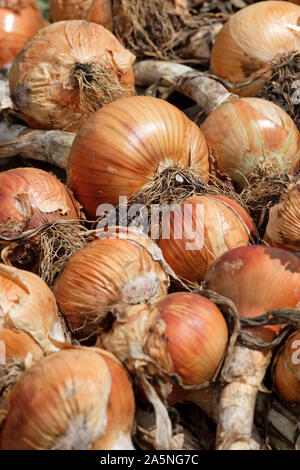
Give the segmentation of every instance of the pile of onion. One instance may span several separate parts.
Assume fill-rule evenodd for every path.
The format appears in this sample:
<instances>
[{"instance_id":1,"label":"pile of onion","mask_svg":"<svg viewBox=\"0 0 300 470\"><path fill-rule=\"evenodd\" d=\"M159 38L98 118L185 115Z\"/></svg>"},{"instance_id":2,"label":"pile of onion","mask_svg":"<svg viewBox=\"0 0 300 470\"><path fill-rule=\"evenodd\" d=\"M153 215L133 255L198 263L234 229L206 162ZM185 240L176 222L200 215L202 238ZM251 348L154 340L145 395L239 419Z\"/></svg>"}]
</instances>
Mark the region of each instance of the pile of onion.
<instances>
[{"instance_id":1,"label":"pile of onion","mask_svg":"<svg viewBox=\"0 0 300 470\"><path fill-rule=\"evenodd\" d=\"M81 127L74 140L70 153L68 163L68 184L90 218L94 219L99 205L106 204L118 205L120 196L131 197L134 193L163 180L165 171L179 172L183 174L192 172L200 179L207 182L209 169L208 156L208 149L203 135L197 126L190 120L176 107L161 99L145 96L137 96L120 99L107 105L97 112Z\"/></svg>"},{"instance_id":2,"label":"pile of onion","mask_svg":"<svg viewBox=\"0 0 300 470\"><path fill-rule=\"evenodd\" d=\"M256 245L252 246L235 248L222 255L218 260L213 263L206 276L208 288L228 298L233 301L240 317L253 318L262 315L271 309L276 310L287 307L295 308L300 300L299 284L300 280L300 261L294 254L282 249ZM231 379L221 393L217 442L219 448L252 448L256 446L251 438L256 397L270 360L270 348L259 350L237 345L233 354L230 358L229 369L231 373ZM249 328L250 332L268 344L274 340L281 329L281 325L268 325Z\"/></svg>"},{"instance_id":3,"label":"pile of onion","mask_svg":"<svg viewBox=\"0 0 300 470\"><path fill-rule=\"evenodd\" d=\"M247 186L247 179L255 176L259 178L270 176L296 172L299 168L300 150L300 134L294 122L282 108L266 100L257 98L241 98L221 105L211 113L200 127L213 154L215 164L217 171L228 176L241 188Z\"/></svg>"},{"instance_id":4,"label":"pile of onion","mask_svg":"<svg viewBox=\"0 0 300 470\"><path fill-rule=\"evenodd\" d=\"M10 406L2 425L0 435L0 449L5 450L134 450L131 438L133 429L135 406L134 396L130 381L125 370L112 355L97 348L71 348L52 353L44 358L24 372L10 393Z\"/></svg>"},{"instance_id":5,"label":"pile of onion","mask_svg":"<svg viewBox=\"0 0 300 470\"><path fill-rule=\"evenodd\" d=\"M69 339L63 320L59 314L54 294L42 279L38 276L32 273L19 269L0 264L0 327L4 328L21 330L29 334L41 348L45 352L55 351L57 349L52 340L65 342Z\"/></svg>"},{"instance_id":6,"label":"pile of onion","mask_svg":"<svg viewBox=\"0 0 300 470\"><path fill-rule=\"evenodd\" d=\"M247 245L255 235L255 229L250 217L244 208L236 202L226 197L203 194L205 195L194 196L175 206L172 210L167 219L162 221L162 234L158 242L160 248L166 261L177 275L189 281L201 281L212 262L228 250L240 246Z\"/></svg>"},{"instance_id":7,"label":"pile of onion","mask_svg":"<svg viewBox=\"0 0 300 470\"><path fill-rule=\"evenodd\" d=\"M154 242L143 233L132 229L119 228L97 233L98 238L91 242L84 248L72 256L59 277L55 287L56 298L61 312L67 320L72 331L81 339L96 335L111 319L109 314L117 304L137 304L145 302L153 302L166 293L169 286L169 277L164 268L165 264L160 250Z\"/></svg>"},{"instance_id":8,"label":"pile of onion","mask_svg":"<svg viewBox=\"0 0 300 470\"><path fill-rule=\"evenodd\" d=\"M99 24L111 31L113 29L112 6L111 0L50 0L50 9L51 17L55 22L65 20L84 20Z\"/></svg>"},{"instance_id":9,"label":"pile of onion","mask_svg":"<svg viewBox=\"0 0 300 470\"><path fill-rule=\"evenodd\" d=\"M0 70L7 64L12 63L24 44L42 28L49 23L43 18L35 0L20 0L16 2L16 0L6 0L1 2L0 7L0 41L1 45L0 52Z\"/></svg>"},{"instance_id":10,"label":"pile of onion","mask_svg":"<svg viewBox=\"0 0 300 470\"><path fill-rule=\"evenodd\" d=\"M29 126L44 129L61 129L69 131L77 131L82 123L97 110L106 104L121 97L134 94L134 78L132 68L135 56L124 48L111 32L97 24L79 20L72 20L54 23L44 28L29 41L24 46L14 62L9 75L9 83L12 100L24 120Z\"/></svg>"},{"instance_id":11,"label":"pile of onion","mask_svg":"<svg viewBox=\"0 0 300 470\"><path fill-rule=\"evenodd\" d=\"M262 88L265 83L272 75L270 68L285 62L295 53L300 53L298 35L299 27L300 7L289 2L283 1L261 1L243 8L230 17L228 21L218 34L212 49L210 65L211 71L216 75L234 84L234 91L242 96L252 96L257 94ZM255 76L265 73L255 80Z\"/></svg>"}]
</instances>

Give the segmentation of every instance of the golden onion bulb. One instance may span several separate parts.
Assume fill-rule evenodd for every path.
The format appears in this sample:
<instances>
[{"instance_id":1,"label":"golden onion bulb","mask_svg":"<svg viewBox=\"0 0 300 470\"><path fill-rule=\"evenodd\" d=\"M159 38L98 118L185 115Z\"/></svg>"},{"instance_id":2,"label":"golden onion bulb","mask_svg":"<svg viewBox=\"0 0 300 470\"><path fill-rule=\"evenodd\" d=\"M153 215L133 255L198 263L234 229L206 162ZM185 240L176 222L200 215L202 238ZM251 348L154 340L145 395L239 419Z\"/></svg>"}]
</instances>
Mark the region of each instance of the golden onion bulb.
<instances>
[{"instance_id":1,"label":"golden onion bulb","mask_svg":"<svg viewBox=\"0 0 300 470\"><path fill-rule=\"evenodd\" d=\"M208 268L217 258L230 249L248 244L254 232L254 226L249 215L239 204L229 198L204 194L191 197L173 209L167 221L163 221L162 228L162 234L158 242L160 248L166 261L177 275L189 281L198 281L202 280Z\"/></svg>"},{"instance_id":2,"label":"golden onion bulb","mask_svg":"<svg viewBox=\"0 0 300 470\"><path fill-rule=\"evenodd\" d=\"M91 242L84 248L72 256L59 277L55 287L56 297L60 310L68 322L73 332L77 333L81 338L90 335L96 335L101 327L107 320L107 316L110 310L119 303L130 304L135 304L154 301L166 293L169 285L169 278L162 265L163 259L160 251L156 244L144 234L125 229L118 232L112 230L98 235L99 238Z\"/></svg>"},{"instance_id":3,"label":"golden onion bulb","mask_svg":"<svg viewBox=\"0 0 300 470\"><path fill-rule=\"evenodd\" d=\"M118 204L120 196L130 196L168 168L189 168L207 182L209 169L207 144L199 128L191 121L177 108L164 100L146 96L136 96L120 99L107 105L92 116L81 128L77 134L72 145L68 162L68 184L89 216L94 218L99 205L103 203Z\"/></svg>"},{"instance_id":4,"label":"golden onion bulb","mask_svg":"<svg viewBox=\"0 0 300 470\"><path fill-rule=\"evenodd\" d=\"M112 8L111 0L50 0L50 12L52 18L55 22L65 20L85 20L102 25L102 26L111 31L113 27Z\"/></svg>"},{"instance_id":5,"label":"golden onion bulb","mask_svg":"<svg viewBox=\"0 0 300 470\"><path fill-rule=\"evenodd\" d=\"M134 416L134 400L131 385L123 368L118 364L113 364L113 356L109 359L106 352L102 354L93 348L73 348L63 350L50 354L24 372L12 390L10 397L10 407L1 428L0 441L1 450L88 450L100 439L106 439L106 449L129 449L117 441L110 427L114 428L118 437L121 429L131 432L125 437L131 442L131 435ZM119 408L123 411L118 420L115 410ZM121 397L121 405L115 402Z\"/></svg>"},{"instance_id":6,"label":"golden onion bulb","mask_svg":"<svg viewBox=\"0 0 300 470\"><path fill-rule=\"evenodd\" d=\"M69 131L77 131L82 123L100 107L115 99L129 95L134 94L134 78L132 68L135 57L132 53L125 49L112 33L100 25L81 20L71 20L54 23L44 28L29 41L24 46L14 62L9 75L9 83L12 101L21 113L22 117L29 126L44 129L63 129Z\"/></svg>"},{"instance_id":7,"label":"golden onion bulb","mask_svg":"<svg viewBox=\"0 0 300 470\"><path fill-rule=\"evenodd\" d=\"M261 1L241 9L231 16L219 33L213 46L211 54L210 67L212 72L222 78L229 80L233 85L249 81L251 82L232 89L241 96L252 96L257 94L262 88L264 84L270 77L270 72L253 81L253 77L267 70L276 63L296 52L300 52L299 24L300 20L300 6L284 1Z\"/></svg>"},{"instance_id":8,"label":"golden onion bulb","mask_svg":"<svg viewBox=\"0 0 300 470\"><path fill-rule=\"evenodd\" d=\"M255 175L262 176L270 176L287 172L291 173L296 172L299 166L300 150L300 134L295 123L283 109L273 103L263 99L255 98L242 98L221 105L209 115L201 126L201 130L213 154L213 158L218 171L228 176L241 187L246 185L248 176Z\"/></svg>"}]
</instances>

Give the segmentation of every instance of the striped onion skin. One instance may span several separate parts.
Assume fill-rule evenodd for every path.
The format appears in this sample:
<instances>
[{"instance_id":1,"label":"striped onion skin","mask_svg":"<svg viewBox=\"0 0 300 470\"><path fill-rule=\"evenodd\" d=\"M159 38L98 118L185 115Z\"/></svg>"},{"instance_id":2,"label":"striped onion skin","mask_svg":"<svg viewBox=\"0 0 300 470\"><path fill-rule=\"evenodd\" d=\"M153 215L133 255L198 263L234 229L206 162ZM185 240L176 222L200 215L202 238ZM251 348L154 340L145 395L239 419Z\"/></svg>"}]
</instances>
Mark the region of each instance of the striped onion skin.
<instances>
[{"instance_id":1,"label":"striped onion skin","mask_svg":"<svg viewBox=\"0 0 300 470\"><path fill-rule=\"evenodd\" d=\"M179 109L163 100L157 98L140 96L119 99L107 105L93 115L81 128L74 140L70 153L67 170L69 187L75 192L78 199L90 217L94 217L98 206L103 203L118 204L120 196L129 196L154 178L157 173L161 173L164 169L177 166L191 168L197 172L201 178L207 181L209 169L208 156L208 150L205 139L197 126L184 115Z\"/></svg>"},{"instance_id":2,"label":"striped onion skin","mask_svg":"<svg viewBox=\"0 0 300 470\"><path fill-rule=\"evenodd\" d=\"M244 8L232 15L219 33L212 49L210 68L213 73L235 84L250 81L255 76L271 67L281 57L300 51L299 27L298 20L300 16L300 7L285 1L265 1L255 3ZM254 96L261 90L264 84L270 77L270 73L266 73L264 76L246 85L234 88L234 92L242 96Z\"/></svg>"},{"instance_id":3,"label":"striped onion skin","mask_svg":"<svg viewBox=\"0 0 300 470\"><path fill-rule=\"evenodd\" d=\"M242 98L222 105L209 115L200 127L214 155L215 163L219 171L225 174L242 187L247 183L246 177L252 174L257 174L261 176L270 176L286 172L295 173L299 167L300 149L300 134L294 122L282 108L266 100L257 98Z\"/></svg>"},{"instance_id":4,"label":"striped onion skin","mask_svg":"<svg viewBox=\"0 0 300 470\"><path fill-rule=\"evenodd\" d=\"M264 239L269 245L284 248L296 252L300 251L300 185L298 184L291 189L287 194L283 196L278 204L270 208L268 222L265 233Z\"/></svg>"},{"instance_id":5,"label":"striped onion skin","mask_svg":"<svg viewBox=\"0 0 300 470\"><path fill-rule=\"evenodd\" d=\"M112 4L111 0L50 0L50 9L51 17L55 22L65 20L85 20L102 25L111 32L113 28L112 9Z\"/></svg>"},{"instance_id":6,"label":"striped onion skin","mask_svg":"<svg viewBox=\"0 0 300 470\"><path fill-rule=\"evenodd\" d=\"M169 219L170 235L165 231L158 243L166 261L177 275L189 281L201 281L210 265L225 252L238 246L247 245L250 241L250 237L254 232L254 226L248 213L237 203L226 197L206 195L192 197L179 205L171 214ZM162 226L166 229L166 224ZM179 237L181 232L183 236Z\"/></svg>"},{"instance_id":7,"label":"striped onion skin","mask_svg":"<svg viewBox=\"0 0 300 470\"><path fill-rule=\"evenodd\" d=\"M12 329L0 327L0 365L3 360L8 363L14 360L25 359L28 354L31 354L32 358L36 361L40 360L44 354L41 348L31 335L24 331L13 328Z\"/></svg>"}]
</instances>

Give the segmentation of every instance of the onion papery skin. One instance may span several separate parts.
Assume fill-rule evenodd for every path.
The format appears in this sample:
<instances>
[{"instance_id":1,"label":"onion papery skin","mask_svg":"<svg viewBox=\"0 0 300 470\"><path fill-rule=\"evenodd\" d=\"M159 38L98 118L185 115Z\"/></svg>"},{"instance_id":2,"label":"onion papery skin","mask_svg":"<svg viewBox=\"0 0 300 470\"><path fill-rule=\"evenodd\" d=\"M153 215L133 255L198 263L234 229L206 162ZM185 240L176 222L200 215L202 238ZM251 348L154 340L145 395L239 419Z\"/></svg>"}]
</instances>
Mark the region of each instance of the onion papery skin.
<instances>
[{"instance_id":1,"label":"onion papery skin","mask_svg":"<svg viewBox=\"0 0 300 470\"><path fill-rule=\"evenodd\" d=\"M0 41L1 45L0 52L0 69L2 69L5 65L13 62L24 44L42 28L49 23L42 17L35 0L26 0L22 2L22 6L18 11L8 8L0 8ZM6 5L9 6L9 0Z\"/></svg>"},{"instance_id":2,"label":"onion papery skin","mask_svg":"<svg viewBox=\"0 0 300 470\"><path fill-rule=\"evenodd\" d=\"M238 246L248 245L250 241L250 236L254 231L254 226L249 215L239 204L226 197L217 197L210 195L193 196L179 205L171 213L168 222L163 224L163 229L167 238L160 238L158 244L166 261L177 275L189 281L198 281L203 280L205 274L210 265L225 252ZM170 237L168 232L170 229Z\"/></svg>"},{"instance_id":3,"label":"onion papery skin","mask_svg":"<svg viewBox=\"0 0 300 470\"><path fill-rule=\"evenodd\" d=\"M220 106L208 116L200 128L213 154L217 170L228 176L242 188L246 184L248 176L255 174L261 176L270 176L287 172L291 173L296 172L299 166L300 150L300 134L294 122L282 108L266 100L257 98L241 98Z\"/></svg>"},{"instance_id":4,"label":"onion papery skin","mask_svg":"<svg viewBox=\"0 0 300 470\"><path fill-rule=\"evenodd\" d=\"M50 0L50 9L51 17L55 22L65 20L85 20L99 24L112 32L113 26L112 9L111 0Z\"/></svg>"},{"instance_id":5,"label":"onion papery skin","mask_svg":"<svg viewBox=\"0 0 300 470\"><path fill-rule=\"evenodd\" d=\"M107 410L111 388L111 375L104 359L93 351L73 349L59 351L48 355L37 364L29 368L21 377L12 390L10 398L10 409L1 428L0 441L0 449L7 450L88 450L95 441L105 435L107 423Z\"/></svg>"},{"instance_id":6,"label":"onion papery skin","mask_svg":"<svg viewBox=\"0 0 300 470\"><path fill-rule=\"evenodd\" d=\"M99 353L106 363L109 369L111 376L111 385L110 398L107 409L107 423L105 435L92 445L91 450L134 450L131 436L133 432L135 413L135 397L128 374L125 368L118 362L114 356L99 348L94 348L95 352Z\"/></svg>"},{"instance_id":7,"label":"onion papery skin","mask_svg":"<svg viewBox=\"0 0 300 470\"><path fill-rule=\"evenodd\" d=\"M101 89L101 79L97 79L97 73L101 73L101 67L106 67L108 75L117 80L123 90L127 90L128 95L134 93L134 78L132 68L135 56L124 48L111 32L100 25L81 20L70 20L57 22L45 27L29 41L24 46L16 58L10 71L9 78L9 83L12 100L21 113L22 117L29 126L42 129L60 129L76 132L91 113L81 101L79 83L75 77L76 71L81 70L85 78L86 86L91 85L89 100L89 106L94 105L92 96L96 102L96 94L93 95L93 88Z\"/></svg>"},{"instance_id":8,"label":"onion papery skin","mask_svg":"<svg viewBox=\"0 0 300 470\"><path fill-rule=\"evenodd\" d=\"M34 229L48 222L63 221L71 220L75 221L82 217L81 206L75 199L71 191L54 176L47 172L42 170L30 167L31 168L19 168L10 170L0 173L0 236L11 238L15 237L28 230Z\"/></svg>"},{"instance_id":9,"label":"onion papery skin","mask_svg":"<svg viewBox=\"0 0 300 470\"><path fill-rule=\"evenodd\" d=\"M274 359L274 365L272 373L273 377L273 382L276 391L281 400L289 404L297 404L299 408L300 398L300 363L299 356L300 334L299 328L289 336L282 347L277 353Z\"/></svg>"},{"instance_id":10,"label":"onion papery skin","mask_svg":"<svg viewBox=\"0 0 300 470\"><path fill-rule=\"evenodd\" d=\"M59 315L54 294L43 280L35 274L20 269L7 266L0 264L0 327L5 328L21 330L31 335L45 353L57 350L50 339L61 341L67 341L66 335L62 321Z\"/></svg>"},{"instance_id":11,"label":"onion papery skin","mask_svg":"<svg viewBox=\"0 0 300 470\"><path fill-rule=\"evenodd\" d=\"M252 318L263 314L270 310L276 310L287 307L295 308L299 302L300 296L299 284L300 278L300 260L293 254L286 250L260 245L235 248L225 253L213 263L205 276L208 288L228 298L233 301L241 317ZM249 331L258 336L266 342L271 342L276 336L282 325L268 325L260 327L249 328Z\"/></svg>"},{"instance_id":12,"label":"onion papery skin","mask_svg":"<svg viewBox=\"0 0 300 470\"><path fill-rule=\"evenodd\" d=\"M0 360L2 355L4 355L3 360L7 363L16 360L24 360L29 353L35 362L39 360L44 356L43 352L41 348L35 340L28 334L23 331L15 329L2 328L0 327Z\"/></svg>"},{"instance_id":13,"label":"onion papery skin","mask_svg":"<svg viewBox=\"0 0 300 470\"><path fill-rule=\"evenodd\" d=\"M211 52L210 69L214 74L235 84L242 83L250 80L258 74L268 69L283 56L287 56L300 51L299 25L300 7L285 1L262 1L243 8L231 16L217 36ZM270 78L270 72L266 74L249 84L232 89L241 96L254 96L260 92L265 82Z\"/></svg>"},{"instance_id":14,"label":"onion papery skin","mask_svg":"<svg viewBox=\"0 0 300 470\"><path fill-rule=\"evenodd\" d=\"M298 183L289 190L287 194L282 195L280 202L269 209L269 214L268 221L264 236L264 240L271 246L275 246L296 252L300 252L300 185Z\"/></svg>"},{"instance_id":15,"label":"onion papery skin","mask_svg":"<svg viewBox=\"0 0 300 470\"><path fill-rule=\"evenodd\" d=\"M151 306L142 304L121 310L120 320L116 321L110 330L100 335L101 344L119 358L135 377L138 371L158 380L160 376L164 384L168 383L168 391L163 387L164 398L171 394L175 381L167 378L164 373L177 374L181 386L188 385L199 385L213 378L218 370L224 357L228 338L228 332L225 320L219 309L209 300L197 294L180 292L167 295ZM131 351L131 346L139 344L144 353L151 358L151 361L136 360L135 353Z\"/></svg>"},{"instance_id":16,"label":"onion papery skin","mask_svg":"<svg viewBox=\"0 0 300 470\"><path fill-rule=\"evenodd\" d=\"M75 254L68 262L57 281L55 288L56 297L60 310L67 320L72 331L81 337L97 334L102 325L106 320L108 312L118 303L131 304L136 304L144 302L152 302L166 293L169 286L169 278L157 257L163 258L157 245L144 235L134 233L125 229L120 238L112 232L103 233L103 237L90 242L85 248Z\"/></svg>"},{"instance_id":17,"label":"onion papery skin","mask_svg":"<svg viewBox=\"0 0 300 470\"><path fill-rule=\"evenodd\" d=\"M196 385L201 384L212 379L219 368L224 358L228 337L228 332L226 323L224 318L218 307L209 300L197 294L179 292L181 293L173 293L168 295L158 302L158 306L161 310L162 314L161 318L166 325L166 330L165 334L168 344L168 350L171 357L175 373L179 375L184 385Z\"/></svg>"},{"instance_id":18,"label":"onion papery skin","mask_svg":"<svg viewBox=\"0 0 300 470\"><path fill-rule=\"evenodd\" d=\"M121 99L108 104L92 116L81 128L74 139L68 162L68 184L90 217L95 217L98 206L103 203L118 205L120 195L129 197L165 169L175 167L188 167L194 169L201 179L207 181L209 172L208 149L204 138L199 128L174 106L161 99L145 96L135 96Z\"/></svg>"}]
</instances>

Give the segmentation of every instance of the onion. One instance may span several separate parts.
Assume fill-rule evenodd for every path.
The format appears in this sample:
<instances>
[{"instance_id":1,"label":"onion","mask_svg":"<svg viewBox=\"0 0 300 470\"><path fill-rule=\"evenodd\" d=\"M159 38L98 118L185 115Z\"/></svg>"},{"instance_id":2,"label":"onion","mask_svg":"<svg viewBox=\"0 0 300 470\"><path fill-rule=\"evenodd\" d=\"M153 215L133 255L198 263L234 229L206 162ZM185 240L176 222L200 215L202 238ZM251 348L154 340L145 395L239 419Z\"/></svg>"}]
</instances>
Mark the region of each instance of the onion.
<instances>
[{"instance_id":1,"label":"onion","mask_svg":"<svg viewBox=\"0 0 300 470\"><path fill-rule=\"evenodd\" d=\"M94 218L99 205L103 203L118 204L120 196L130 196L146 184L150 184L157 177L163 177L163 171L170 169L182 170L189 169L205 181L208 179L208 149L204 138L198 127L191 121L177 108L163 100L151 97L140 96L126 98L112 102L100 110L81 127L74 140L70 153L68 164L68 184L89 216Z\"/></svg>"},{"instance_id":2,"label":"onion","mask_svg":"<svg viewBox=\"0 0 300 470\"><path fill-rule=\"evenodd\" d=\"M34 229L46 223L58 221L77 220L81 217L81 206L74 198L71 191L53 175L48 172L31 167L27 168L19 168L6 171L0 173L0 236L10 238L16 237L26 231Z\"/></svg>"},{"instance_id":3,"label":"onion","mask_svg":"<svg viewBox=\"0 0 300 470\"><path fill-rule=\"evenodd\" d=\"M82 337L90 335L96 335L107 321L108 313L117 303L136 304L144 302L152 302L166 293L169 285L169 278L162 265L163 259L160 251L156 244L143 234L132 230L122 229L118 231L112 230L98 234L99 238L91 242L87 246L72 257L63 270L55 286L56 297L60 310L67 320L73 332Z\"/></svg>"},{"instance_id":4,"label":"onion","mask_svg":"<svg viewBox=\"0 0 300 470\"><path fill-rule=\"evenodd\" d=\"M270 208L268 221L264 236L264 239L269 245L293 251L300 252L300 188L299 184L291 186L287 193L282 195L278 203Z\"/></svg>"},{"instance_id":5,"label":"onion","mask_svg":"<svg viewBox=\"0 0 300 470\"><path fill-rule=\"evenodd\" d=\"M280 63L284 59L299 51L299 27L300 7L285 1L261 1L243 8L230 17L228 21L219 33L212 48L210 66L213 73L228 80L233 84L242 84L233 90L243 96L251 96L257 94L272 74L266 73L254 81L255 76L262 72L266 72L270 67Z\"/></svg>"},{"instance_id":6,"label":"onion","mask_svg":"<svg viewBox=\"0 0 300 470\"><path fill-rule=\"evenodd\" d=\"M43 280L35 274L15 268L0 264L0 328L18 329L25 332L32 336L44 352L49 352L57 349L51 340L66 341L67 336L63 322L58 313L55 296Z\"/></svg>"},{"instance_id":7,"label":"onion","mask_svg":"<svg viewBox=\"0 0 300 470\"><path fill-rule=\"evenodd\" d=\"M233 301L241 317L253 318L263 314L272 309L276 310L286 307L296 307L300 299L299 283L300 279L300 260L293 254L285 250L258 245L236 248L227 252L212 264L206 276L208 288L228 298ZM219 410L217 438L217 448L225 449L257 448L251 437L256 397L270 360L271 348L267 350L250 349L237 345L229 358L230 362L227 366L227 384L221 392ZM275 339L281 327L280 325L269 325L251 328L251 332L268 344Z\"/></svg>"},{"instance_id":8,"label":"onion","mask_svg":"<svg viewBox=\"0 0 300 470\"><path fill-rule=\"evenodd\" d=\"M9 82L12 101L21 113L22 117L29 126L45 129L64 129L70 131L77 131L82 123L99 108L113 100L134 93L133 87L134 81L133 72L131 67L135 58L133 54L125 49L113 35L102 26L79 20L56 22L44 28L26 44L14 62L9 75Z\"/></svg>"},{"instance_id":9,"label":"onion","mask_svg":"<svg viewBox=\"0 0 300 470\"><path fill-rule=\"evenodd\" d=\"M283 345L277 353L274 359L273 369L272 373L273 377L273 382L276 392L280 399L288 405L296 405L299 410L300 396L300 362L299 358L300 342L300 332L297 328L285 341Z\"/></svg>"},{"instance_id":10,"label":"onion","mask_svg":"<svg viewBox=\"0 0 300 470\"><path fill-rule=\"evenodd\" d=\"M0 70L7 64L13 62L16 56L26 42L42 28L49 23L42 17L35 0L21 0L17 2L14 0L3 0L0 5L0 40L1 44L0 53Z\"/></svg>"},{"instance_id":11,"label":"onion","mask_svg":"<svg viewBox=\"0 0 300 470\"><path fill-rule=\"evenodd\" d=\"M40 360L43 356L43 352L41 348L28 333L23 332L25 331L14 329L9 329L0 327L0 363L8 363L12 361L16 361L23 360L30 354L33 360L36 361Z\"/></svg>"},{"instance_id":12,"label":"onion","mask_svg":"<svg viewBox=\"0 0 300 470\"><path fill-rule=\"evenodd\" d=\"M155 379L156 383L161 380L161 391L166 399L170 395L178 382L182 388L200 385L211 380L219 369L224 358L228 337L227 325L221 312L211 301L197 294L182 292L169 294L151 306L141 305L121 309L122 315L116 319L111 330L101 334L100 340L104 347L115 354L128 368L135 375L142 370L146 375ZM168 373L169 379L163 374ZM140 360L136 359L140 356Z\"/></svg>"},{"instance_id":13,"label":"onion","mask_svg":"<svg viewBox=\"0 0 300 470\"><path fill-rule=\"evenodd\" d=\"M113 27L112 8L111 0L50 0L50 9L51 17L55 22L65 20L85 20L102 25L102 26L111 31Z\"/></svg>"},{"instance_id":14,"label":"onion","mask_svg":"<svg viewBox=\"0 0 300 470\"><path fill-rule=\"evenodd\" d=\"M229 249L248 244L250 235L254 233L254 226L247 212L237 203L226 197L206 195L194 196L177 206L172 211L168 220L162 222L163 233L158 244L166 261L176 274L189 281L197 281L202 280L211 263Z\"/></svg>"},{"instance_id":15,"label":"onion","mask_svg":"<svg viewBox=\"0 0 300 470\"><path fill-rule=\"evenodd\" d=\"M39 364L34 365L23 374L12 390L10 398L10 408L1 429L0 442L1 450L86 450L91 449L92 445L100 439L106 440L106 449L129 449L116 440L116 435L119 439L124 429L127 433L126 439L131 443L130 434L134 418L134 400L132 388L124 370L113 358L89 348L76 348L63 350L53 353L42 359ZM119 421L116 415L116 410L120 410ZM121 397L120 403L116 403Z\"/></svg>"},{"instance_id":16,"label":"onion","mask_svg":"<svg viewBox=\"0 0 300 470\"><path fill-rule=\"evenodd\" d=\"M208 145L212 150L216 166L218 171L228 176L242 188L246 185L248 177L254 174L260 177L290 172L296 172L299 166L300 150L300 134L295 124L285 111L278 106L266 100L255 98L241 98L220 106L208 116L201 126L201 130L205 137Z\"/></svg>"}]
</instances>

